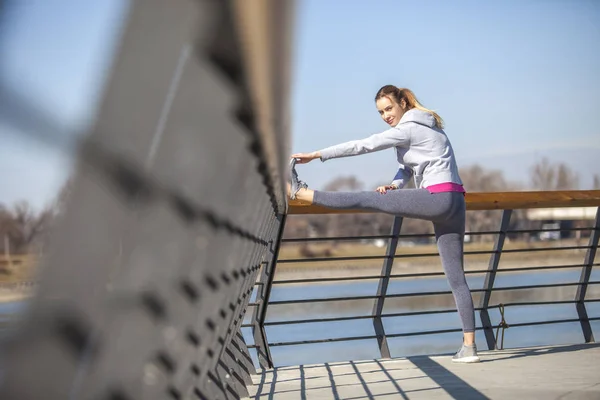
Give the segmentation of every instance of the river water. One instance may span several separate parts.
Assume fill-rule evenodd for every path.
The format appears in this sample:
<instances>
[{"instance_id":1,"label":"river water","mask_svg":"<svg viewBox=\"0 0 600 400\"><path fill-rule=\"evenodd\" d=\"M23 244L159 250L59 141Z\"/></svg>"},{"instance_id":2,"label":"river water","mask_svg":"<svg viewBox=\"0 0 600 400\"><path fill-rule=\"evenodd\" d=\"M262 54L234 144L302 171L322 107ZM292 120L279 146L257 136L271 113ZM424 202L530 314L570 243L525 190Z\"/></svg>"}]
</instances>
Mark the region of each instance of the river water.
<instances>
[{"instance_id":1,"label":"river water","mask_svg":"<svg viewBox=\"0 0 600 400\"><path fill-rule=\"evenodd\" d=\"M281 366L379 358L380 354L376 339L283 346L272 346L270 350L276 366ZM272 343L375 335L371 318L358 320L266 326L267 340ZM359 300L355 301L331 302L269 306L267 321L277 321L350 316L370 315L374 300ZM505 332L504 348L542 345L583 343L583 336L579 322L508 328ZM378 280L366 281L301 285L274 285L271 295L271 301L299 299L375 295L377 290ZM462 333L439 334L411 336L387 339L392 357L453 353L460 347ZM461 328L457 312L418 316L389 317L383 319L386 334ZM564 305L518 306L505 308L505 317L507 324L578 318L574 303ZM494 287L501 287L578 282L580 274L579 268L554 272L508 273L498 273ZM528 289L494 292L490 304L538 301L574 300L576 286ZM430 310L455 309L452 295L385 299L383 314ZM390 281L388 294L441 291L449 291L449 285L444 277L425 279L397 279ZM484 276L467 276L470 289L483 288ZM586 303L589 317L600 317L600 302ZM587 299L600 298L600 285L589 286ZM476 340L479 349L487 349L484 333L478 330ZM496 308L489 311L494 325L500 322L500 311ZM248 344L253 343L251 328L243 328L243 334ZM600 338L600 321L592 321L592 329ZM600 272L594 269L591 280L600 280ZM479 302L479 293L473 293L475 307ZM481 326L479 315L476 311L476 325Z\"/></svg>"}]
</instances>

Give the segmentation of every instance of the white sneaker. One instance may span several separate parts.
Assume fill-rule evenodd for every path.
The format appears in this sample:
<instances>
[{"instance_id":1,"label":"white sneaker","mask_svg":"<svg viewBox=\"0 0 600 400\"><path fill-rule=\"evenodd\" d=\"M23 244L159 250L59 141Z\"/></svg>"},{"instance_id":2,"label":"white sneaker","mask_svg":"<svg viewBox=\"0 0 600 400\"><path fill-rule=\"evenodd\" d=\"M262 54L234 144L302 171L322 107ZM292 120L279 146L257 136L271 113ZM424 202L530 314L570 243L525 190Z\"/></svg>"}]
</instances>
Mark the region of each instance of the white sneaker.
<instances>
[{"instance_id":1,"label":"white sneaker","mask_svg":"<svg viewBox=\"0 0 600 400\"><path fill-rule=\"evenodd\" d=\"M457 353L452 357L452 362L461 363L473 363L480 362L480 359L477 354L477 349L475 344L468 346L463 344Z\"/></svg>"}]
</instances>

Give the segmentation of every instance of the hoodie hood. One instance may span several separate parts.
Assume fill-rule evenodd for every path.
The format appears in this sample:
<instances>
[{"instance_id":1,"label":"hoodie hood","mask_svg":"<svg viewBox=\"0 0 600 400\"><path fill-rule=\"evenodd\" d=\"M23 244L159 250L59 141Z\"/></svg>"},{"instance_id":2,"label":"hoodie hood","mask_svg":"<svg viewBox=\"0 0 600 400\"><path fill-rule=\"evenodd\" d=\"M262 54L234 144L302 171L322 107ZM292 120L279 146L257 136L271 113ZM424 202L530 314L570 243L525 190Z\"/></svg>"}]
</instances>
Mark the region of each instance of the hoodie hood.
<instances>
[{"instance_id":1,"label":"hoodie hood","mask_svg":"<svg viewBox=\"0 0 600 400\"><path fill-rule=\"evenodd\" d=\"M402 117L398 125L403 123L412 122L432 128L436 127L436 121L434 117L431 113L414 108L407 111Z\"/></svg>"}]
</instances>

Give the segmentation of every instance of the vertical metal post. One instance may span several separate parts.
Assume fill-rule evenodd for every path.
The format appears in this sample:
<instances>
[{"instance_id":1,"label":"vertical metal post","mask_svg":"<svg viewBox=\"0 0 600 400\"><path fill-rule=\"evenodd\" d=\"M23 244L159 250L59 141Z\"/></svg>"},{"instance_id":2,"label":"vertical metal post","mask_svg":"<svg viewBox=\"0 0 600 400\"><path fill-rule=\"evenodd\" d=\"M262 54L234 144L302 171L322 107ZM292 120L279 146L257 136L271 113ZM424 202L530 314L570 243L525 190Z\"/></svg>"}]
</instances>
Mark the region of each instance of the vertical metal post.
<instances>
[{"instance_id":1,"label":"vertical metal post","mask_svg":"<svg viewBox=\"0 0 600 400\"><path fill-rule=\"evenodd\" d=\"M586 343L594 342L595 341L585 306L585 298L593 266L600 237L600 207L598 207L594 227L590 235L589 244L585 257L583 269L582 269L578 286L575 298L577 310L584 337Z\"/></svg>"},{"instance_id":2,"label":"vertical metal post","mask_svg":"<svg viewBox=\"0 0 600 400\"><path fill-rule=\"evenodd\" d=\"M400 232L403 220L403 217L395 217L391 231L391 237L388 243L386 253L386 257L384 261L377 291L377 298L376 298L372 313L374 327L378 342L382 358L391 358L390 353L381 317L390 277L398 242L398 236Z\"/></svg>"},{"instance_id":3,"label":"vertical metal post","mask_svg":"<svg viewBox=\"0 0 600 400\"><path fill-rule=\"evenodd\" d=\"M269 259L263 262L261 275L258 284L258 290L256 302L257 304L254 308L253 315L251 320L253 335L257 351L260 366L263 370L273 368L273 364L265 329L264 324L274 276L282 237L285 226L286 217L285 213L278 216L279 223L277 239L275 243L271 243L270 254Z\"/></svg>"},{"instance_id":4,"label":"vertical metal post","mask_svg":"<svg viewBox=\"0 0 600 400\"><path fill-rule=\"evenodd\" d=\"M496 348L496 342L488 310L488 308L501 255L506 236L506 232L508 228L512 214L512 210L504 210L502 215L500 229L496 237L493 251L491 255L484 283L483 289L485 290L480 300L480 315L487 344L489 350L492 350Z\"/></svg>"}]
</instances>

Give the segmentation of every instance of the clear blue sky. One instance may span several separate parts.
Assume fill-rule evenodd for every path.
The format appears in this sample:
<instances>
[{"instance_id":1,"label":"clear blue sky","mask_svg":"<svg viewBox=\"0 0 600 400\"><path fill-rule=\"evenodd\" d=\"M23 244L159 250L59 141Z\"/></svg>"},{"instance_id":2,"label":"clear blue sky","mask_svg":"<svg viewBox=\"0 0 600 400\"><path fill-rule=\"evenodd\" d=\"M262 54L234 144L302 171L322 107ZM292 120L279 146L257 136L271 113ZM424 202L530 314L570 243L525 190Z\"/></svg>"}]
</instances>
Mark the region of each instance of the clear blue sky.
<instances>
[{"instance_id":1,"label":"clear blue sky","mask_svg":"<svg viewBox=\"0 0 600 400\"><path fill-rule=\"evenodd\" d=\"M600 2L594 0L436 1L366 0L298 0L294 61L292 151L311 151L340 142L360 138L385 129L374 108L373 97L378 88L389 83L412 88L423 103L443 115L461 167L477 162L491 168L502 168L511 179L527 182L527 166L542 154L568 163L580 171L584 185L593 172L600 173L600 166L594 160L600 152ZM41 105L50 108L67 127L84 124L93 113L109 54L126 2L118 0L78 1L30 0L12 16L0 58L0 79L31 93ZM48 200L63 180L70 163L62 156L26 138L0 122L0 203L11 203L22 197L40 206ZM301 176L317 188L336 176L354 174L370 186L390 179L395 171L395 159L392 149L378 153L325 163L316 162L301 167Z\"/></svg>"}]
</instances>

